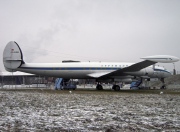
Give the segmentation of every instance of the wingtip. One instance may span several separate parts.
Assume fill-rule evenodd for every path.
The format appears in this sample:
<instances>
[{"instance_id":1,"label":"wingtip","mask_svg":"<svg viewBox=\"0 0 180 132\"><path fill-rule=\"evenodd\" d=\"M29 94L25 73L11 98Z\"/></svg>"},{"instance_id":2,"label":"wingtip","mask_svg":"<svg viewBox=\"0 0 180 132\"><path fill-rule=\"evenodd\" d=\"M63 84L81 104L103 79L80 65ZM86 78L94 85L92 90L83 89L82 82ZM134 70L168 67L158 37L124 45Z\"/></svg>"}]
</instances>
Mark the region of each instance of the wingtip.
<instances>
[{"instance_id":1,"label":"wingtip","mask_svg":"<svg viewBox=\"0 0 180 132\"><path fill-rule=\"evenodd\" d=\"M179 61L180 59L177 57L169 55L156 55L152 56L142 57L141 59L152 61L156 62L165 63L171 63Z\"/></svg>"}]
</instances>

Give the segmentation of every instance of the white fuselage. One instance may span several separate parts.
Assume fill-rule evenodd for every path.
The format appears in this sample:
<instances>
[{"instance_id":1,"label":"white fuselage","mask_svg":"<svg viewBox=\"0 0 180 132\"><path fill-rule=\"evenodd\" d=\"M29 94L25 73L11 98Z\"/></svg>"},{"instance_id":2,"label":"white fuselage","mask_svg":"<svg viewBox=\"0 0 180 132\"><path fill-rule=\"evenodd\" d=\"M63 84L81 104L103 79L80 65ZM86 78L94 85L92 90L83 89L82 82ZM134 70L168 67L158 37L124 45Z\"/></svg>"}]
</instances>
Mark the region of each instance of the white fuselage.
<instances>
[{"instance_id":1,"label":"white fuselage","mask_svg":"<svg viewBox=\"0 0 180 132\"><path fill-rule=\"evenodd\" d=\"M65 78L79 79L94 78L88 75L96 73L108 72L112 72L117 70L120 69L131 66L131 65L135 63L127 63L121 62L123 63L104 62L73 62L69 63L27 63L20 65L22 66L16 69L19 71L35 74L46 76L51 76ZM163 78L167 77L172 74L161 67L157 67L157 66L153 69L152 65L148 67L143 69L139 71L133 72L125 72L126 76L122 75L112 76L108 78L112 78L116 79L121 78L127 78L127 76L130 76L135 77L133 76L148 78Z\"/></svg>"}]
</instances>

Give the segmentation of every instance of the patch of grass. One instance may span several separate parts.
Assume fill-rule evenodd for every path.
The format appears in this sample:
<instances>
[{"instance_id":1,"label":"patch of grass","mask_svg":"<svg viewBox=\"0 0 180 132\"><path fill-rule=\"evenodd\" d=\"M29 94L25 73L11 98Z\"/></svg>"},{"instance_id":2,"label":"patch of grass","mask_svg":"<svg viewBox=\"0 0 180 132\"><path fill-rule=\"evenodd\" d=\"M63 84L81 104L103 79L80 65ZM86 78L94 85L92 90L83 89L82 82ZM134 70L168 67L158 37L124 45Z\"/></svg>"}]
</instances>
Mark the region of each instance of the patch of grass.
<instances>
[{"instance_id":1,"label":"patch of grass","mask_svg":"<svg viewBox=\"0 0 180 132\"><path fill-rule=\"evenodd\" d=\"M99 91L95 89L76 89L78 90L73 90L71 94L96 94L94 95L101 94L122 94L126 93L127 94L160 94L161 90L163 92L163 94L169 94L180 95L180 90L168 90L170 89L166 90L167 89L162 90L157 89L153 90L125 90L116 91L112 90L99 90ZM0 89L0 91L4 91L19 92L32 92L30 93L35 92L41 93L56 94L70 94L69 91L70 90L60 90L44 89L29 89L23 88L25 89Z\"/></svg>"}]
</instances>

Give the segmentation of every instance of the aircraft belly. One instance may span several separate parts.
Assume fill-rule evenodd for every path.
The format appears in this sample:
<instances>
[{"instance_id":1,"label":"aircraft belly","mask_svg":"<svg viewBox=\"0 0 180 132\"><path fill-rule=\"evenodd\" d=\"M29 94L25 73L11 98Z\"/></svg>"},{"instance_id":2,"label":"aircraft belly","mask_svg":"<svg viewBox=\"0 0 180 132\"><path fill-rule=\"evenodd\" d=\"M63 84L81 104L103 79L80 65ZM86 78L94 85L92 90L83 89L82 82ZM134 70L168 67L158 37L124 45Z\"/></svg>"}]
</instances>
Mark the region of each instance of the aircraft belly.
<instances>
[{"instance_id":1,"label":"aircraft belly","mask_svg":"<svg viewBox=\"0 0 180 132\"><path fill-rule=\"evenodd\" d=\"M23 69L19 68L18 70L24 72L35 74L45 76L61 77L62 78L73 78L71 79L75 78L73 79L89 78L87 75L88 74L92 72L87 70L86 71L84 70L76 70L72 71L68 70L37 70Z\"/></svg>"}]
</instances>

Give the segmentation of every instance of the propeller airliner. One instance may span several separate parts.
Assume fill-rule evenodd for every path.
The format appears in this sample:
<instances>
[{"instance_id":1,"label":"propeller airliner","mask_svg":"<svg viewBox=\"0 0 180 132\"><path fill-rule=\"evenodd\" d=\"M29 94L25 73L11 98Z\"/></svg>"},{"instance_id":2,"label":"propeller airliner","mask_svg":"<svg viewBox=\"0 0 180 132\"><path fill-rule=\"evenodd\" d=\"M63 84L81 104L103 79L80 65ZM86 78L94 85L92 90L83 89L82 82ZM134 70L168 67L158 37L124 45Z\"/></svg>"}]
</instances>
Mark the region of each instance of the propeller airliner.
<instances>
[{"instance_id":1,"label":"propeller airliner","mask_svg":"<svg viewBox=\"0 0 180 132\"><path fill-rule=\"evenodd\" d=\"M136 63L114 62L77 62L55 63L29 63L25 62L23 58L23 54L19 45L14 41L10 41L6 46L3 53L3 60L4 66L7 71L12 72L19 71L29 73L46 76L59 77L67 79L94 79L98 82L96 88L99 90L103 89L101 82L115 82L119 80L123 81L125 79L146 79L150 80L150 78L157 78L161 80L164 87L164 78L165 78L171 75L171 73L164 68L163 67L155 66L156 63L171 63L179 61L179 58L175 57L176 56L164 55L159 55L149 56L141 58L143 61ZM119 85L114 84L112 88L115 90L120 90L120 89Z\"/></svg>"}]
</instances>

